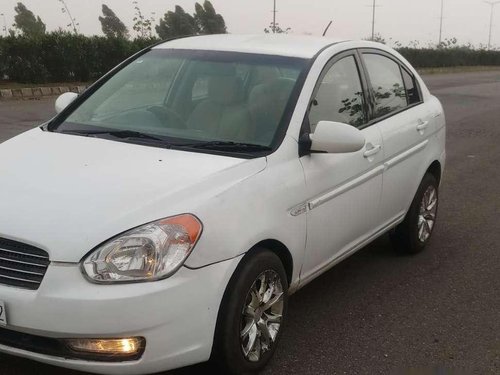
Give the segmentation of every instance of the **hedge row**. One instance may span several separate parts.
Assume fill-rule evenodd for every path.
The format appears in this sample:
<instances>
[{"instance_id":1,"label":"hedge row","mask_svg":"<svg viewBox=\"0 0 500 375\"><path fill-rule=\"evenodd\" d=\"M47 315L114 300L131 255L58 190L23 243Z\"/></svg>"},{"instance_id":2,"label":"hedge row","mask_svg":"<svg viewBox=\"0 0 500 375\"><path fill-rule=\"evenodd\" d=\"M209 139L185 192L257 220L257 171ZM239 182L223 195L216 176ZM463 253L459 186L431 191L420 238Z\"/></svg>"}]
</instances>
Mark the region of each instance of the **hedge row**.
<instances>
[{"instance_id":1,"label":"hedge row","mask_svg":"<svg viewBox=\"0 0 500 375\"><path fill-rule=\"evenodd\" d=\"M22 37L0 37L0 79L6 76L10 80L22 83L41 83L78 81L83 82L95 80L127 57L153 43L158 40L136 40L132 41L95 36L89 37L61 32L53 32L39 38L34 39ZM416 68L429 67L474 66L482 65L487 66L500 65L500 51L475 50L467 47L450 47L452 48L430 49L399 48L399 50Z\"/></svg>"},{"instance_id":2,"label":"hedge row","mask_svg":"<svg viewBox=\"0 0 500 375\"><path fill-rule=\"evenodd\" d=\"M129 56L142 49L156 42L156 40L144 40L140 39L132 41L95 36L91 37L55 32L38 38L12 37L0 38L0 78L7 76L9 80L22 83L78 82L85 82L95 80Z\"/></svg>"},{"instance_id":3,"label":"hedge row","mask_svg":"<svg viewBox=\"0 0 500 375\"><path fill-rule=\"evenodd\" d=\"M403 48L397 49L401 54L410 61L414 67L421 68L449 67L460 66L500 66L500 51L483 49L479 50L466 47L453 47L449 48L432 49L428 48L423 49Z\"/></svg>"}]
</instances>

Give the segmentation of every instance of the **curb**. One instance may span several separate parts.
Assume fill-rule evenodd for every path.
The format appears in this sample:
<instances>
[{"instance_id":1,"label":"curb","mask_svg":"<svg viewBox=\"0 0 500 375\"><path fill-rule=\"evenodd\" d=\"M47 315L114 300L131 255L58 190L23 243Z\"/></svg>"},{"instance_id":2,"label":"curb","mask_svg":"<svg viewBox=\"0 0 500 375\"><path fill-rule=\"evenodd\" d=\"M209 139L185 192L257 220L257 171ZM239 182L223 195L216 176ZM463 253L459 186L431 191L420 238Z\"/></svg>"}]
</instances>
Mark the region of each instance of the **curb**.
<instances>
[{"instance_id":1,"label":"curb","mask_svg":"<svg viewBox=\"0 0 500 375\"><path fill-rule=\"evenodd\" d=\"M0 89L0 100L28 100L39 99L43 97L51 97L60 95L67 92L74 92L78 94L82 93L86 90L87 86L63 86L59 87L38 87L30 88L8 89Z\"/></svg>"}]
</instances>

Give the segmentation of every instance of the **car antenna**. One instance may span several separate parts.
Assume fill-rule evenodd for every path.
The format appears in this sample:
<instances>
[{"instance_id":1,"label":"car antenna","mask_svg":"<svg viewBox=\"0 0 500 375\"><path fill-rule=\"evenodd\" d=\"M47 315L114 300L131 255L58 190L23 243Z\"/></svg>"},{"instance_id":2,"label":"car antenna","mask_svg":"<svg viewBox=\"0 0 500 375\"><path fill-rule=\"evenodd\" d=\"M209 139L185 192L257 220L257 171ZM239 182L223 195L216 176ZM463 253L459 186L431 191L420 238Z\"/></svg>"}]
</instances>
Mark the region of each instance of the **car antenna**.
<instances>
[{"instance_id":1,"label":"car antenna","mask_svg":"<svg viewBox=\"0 0 500 375\"><path fill-rule=\"evenodd\" d=\"M330 21L324 31L322 36L324 37L328 31L333 22L333 20L330 20Z\"/></svg>"}]
</instances>

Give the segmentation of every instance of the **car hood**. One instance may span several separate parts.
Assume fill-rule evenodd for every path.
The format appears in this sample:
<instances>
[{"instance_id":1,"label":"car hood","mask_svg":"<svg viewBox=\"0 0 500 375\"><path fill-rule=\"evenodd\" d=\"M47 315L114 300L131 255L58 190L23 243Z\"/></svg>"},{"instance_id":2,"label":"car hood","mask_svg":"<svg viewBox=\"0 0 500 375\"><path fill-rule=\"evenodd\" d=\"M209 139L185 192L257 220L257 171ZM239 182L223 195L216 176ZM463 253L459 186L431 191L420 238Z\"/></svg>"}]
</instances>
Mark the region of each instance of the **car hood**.
<instances>
[{"instance_id":1,"label":"car hood","mask_svg":"<svg viewBox=\"0 0 500 375\"><path fill-rule=\"evenodd\" d=\"M65 262L79 262L85 254L101 243L126 230L165 217L188 212L196 214L196 206L264 169L266 165L266 158L259 158L248 160L216 155L164 149L101 139L45 132L37 128L10 140L0 145L0 236L34 245L47 251L52 261Z\"/></svg>"}]
</instances>

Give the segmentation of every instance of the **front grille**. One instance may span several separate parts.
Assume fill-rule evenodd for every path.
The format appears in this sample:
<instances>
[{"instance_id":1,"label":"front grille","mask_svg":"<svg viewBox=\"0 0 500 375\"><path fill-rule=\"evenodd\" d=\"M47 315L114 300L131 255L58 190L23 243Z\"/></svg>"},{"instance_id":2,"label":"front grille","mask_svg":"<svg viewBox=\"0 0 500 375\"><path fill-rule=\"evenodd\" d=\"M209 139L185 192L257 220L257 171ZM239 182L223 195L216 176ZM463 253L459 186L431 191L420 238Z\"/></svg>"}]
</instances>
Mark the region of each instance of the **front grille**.
<instances>
[{"instance_id":1,"label":"front grille","mask_svg":"<svg viewBox=\"0 0 500 375\"><path fill-rule=\"evenodd\" d=\"M0 284L2 284L29 289L34 290L38 289L46 272L48 266L50 262L47 252L32 246L7 239L0 238Z\"/></svg>"}]
</instances>

